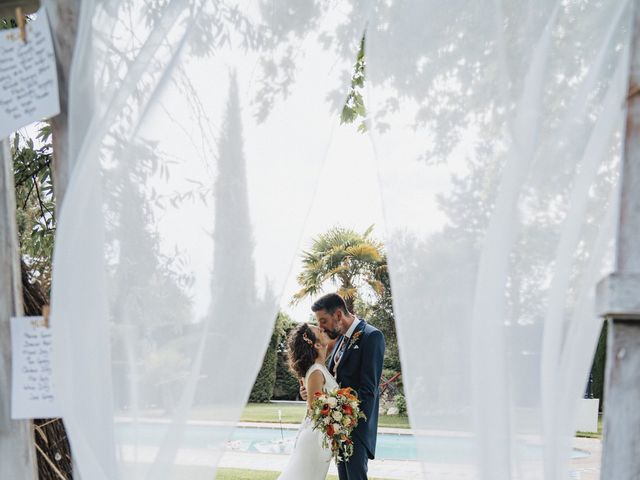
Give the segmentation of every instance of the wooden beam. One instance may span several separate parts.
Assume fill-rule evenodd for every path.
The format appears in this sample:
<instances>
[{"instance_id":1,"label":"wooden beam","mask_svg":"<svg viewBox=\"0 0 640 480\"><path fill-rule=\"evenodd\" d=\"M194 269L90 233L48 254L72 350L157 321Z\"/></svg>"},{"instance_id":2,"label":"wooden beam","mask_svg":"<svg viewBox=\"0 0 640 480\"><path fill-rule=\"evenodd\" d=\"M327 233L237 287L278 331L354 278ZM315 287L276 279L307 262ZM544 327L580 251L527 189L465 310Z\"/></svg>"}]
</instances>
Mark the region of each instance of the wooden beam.
<instances>
[{"instance_id":1,"label":"wooden beam","mask_svg":"<svg viewBox=\"0 0 640 480\"><path fill-rule=\"evenodd\" d=\"M26 420L16 421L10 419L11 402L11 366L10 317L23 314L21 279L19 260L19 249L17 237L15 195L13 176L13 163L10 153L8 140L2 140L0 144L0 479L37 479L36 461L31 422Z\"/></svg>"},{"instance_id":2,"label":"wooden beam","mask_svg":"<svg viewBox=\"0 0 640 480\"><path fill-rule=\"evenodd\" d=\"M640 97L637 93L640 86L640 0L635 0L634 5L628 104L623 163L621 172L620 211L617 239L616 272L599 283L597 293L597 306L599 313L609 321L605 387L604 433L601 478L605 480L636 480L640 478L640 337Z\"/></svg>"}]
</instances>

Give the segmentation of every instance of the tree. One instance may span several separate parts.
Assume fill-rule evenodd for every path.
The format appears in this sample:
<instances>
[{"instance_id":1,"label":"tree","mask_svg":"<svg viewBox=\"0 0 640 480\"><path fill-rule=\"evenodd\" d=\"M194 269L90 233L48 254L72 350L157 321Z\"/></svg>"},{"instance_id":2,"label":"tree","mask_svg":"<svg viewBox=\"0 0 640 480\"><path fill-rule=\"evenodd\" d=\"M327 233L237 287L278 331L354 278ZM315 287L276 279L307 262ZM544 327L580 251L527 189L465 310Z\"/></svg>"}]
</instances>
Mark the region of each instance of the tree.
<instances>
[{"instance_id":1,"label":"tree","mask_svg":"<svg viewBox=\"0 0 640 480\"><path fill-rule=\"evenodd\" d=\"M305 298L316 295L323 290L327 283L331 283L338 287L337 291L345 300L350 311L354 311L355 301L359 295L365 293L365 287L369 287L369 292L377 296L383 295L384 286L379 277L380 271L384 257L381 243L369 237L374 227L372 225L362 234L348 228L335 227L315 239L310 250L303 253L303 271L298 275L297 279L302 288L295 294L292 303L296 303Z\"/></svg>"},{"instance_id":2,"label":"tree","mask_svg":"<svg viewBox=\"0 0 640 480\"><path fill-rule=\"evenodd\" d=\"M11 148L13 163L16 201L17 205L16 215L21 256L25 265L28 269L28 279L30 283L38 282L48 296L51 282L51 262L56 222L51 168L52 160L51 129L47 123L41 125L37 138L43 144L37 147L33 140L18 133L14 135Z\"/></svg>"},{"instance_id":3,"label":"tree","mask_svg":"<svg viewBox=\"0 0 640 480\"><path fill-rule=\"evenodd\" d=\"M364 134L367 130L366 121L366 110L364 102L363 92L365 79L365 69L366 65L365 54L365 36L363 35L355 63L351 81L351 86L341 113L341 124L348 124L356 122L360 117L360 122L358 125L358 131Z\"/></svg>"},{"instance_id":4,"label":"tree","mask_svg":"<svg viewBox=\"0 0 640 480\"><path fill-rule=\"evenodd\" d=\"M277 347L277 355L276 378L273 395L273 399L286 400L295 400L298 398L299 390L298 378L293 374L289 368L288 362L287 343L290 332L298 326L299 324L283 313L281 317L282 321L281 326L282 335Z\"/></svg>"},{"instance_id":5,"label":"tree","mask_svg":"<svg viewBox=\"0 0 640 480\"><path fill-rule=\"evenodd\" d=\"M360 300L356 302L356 309L367 321L380 330L385 335L386 346L384 362L384 368L397 372L401 371L398 344L392 301L392 296L386 256L385 254L381 259L374 273L376 280L380 282L382 286L382 292L374 303L367 303Z\"/></svg>"},{"instance_id":6,"label":"tree","mask_svg":"<svg viewBox=\"0 0 640 480\"><path fill-rule=\"evenodd\" d=\"M285 313L278 313L270 341L264 357L262 365L252 389L249 399L250 402L258 402L263 403L268 402L274 397L274 390L276 383L279 356L278 351L285 336L285 326L294 322Z\"/></svg>"}]
</instances>

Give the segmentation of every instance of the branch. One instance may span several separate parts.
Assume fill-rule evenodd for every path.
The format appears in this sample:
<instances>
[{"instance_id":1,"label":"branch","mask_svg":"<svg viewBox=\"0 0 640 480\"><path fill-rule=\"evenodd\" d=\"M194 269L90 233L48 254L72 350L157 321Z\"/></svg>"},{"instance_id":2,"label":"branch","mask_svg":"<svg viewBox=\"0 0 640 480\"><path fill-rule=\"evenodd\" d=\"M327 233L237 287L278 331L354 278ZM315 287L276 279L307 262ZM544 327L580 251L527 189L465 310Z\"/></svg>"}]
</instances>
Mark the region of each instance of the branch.
<instances>
[{"instance_id":1,"label":"branch","mask_svg":"<svg viewBox=\"0 0 640 480\"><path fill-rule=\"evenodd\" d=\"M35 187L37 195L38 202L40 206L41 210L42 216L45 217L45 211L51 215L53 218L53 213L46 208L43 203L41 199L41 196L40 191L37 185L37 181L36 176L32 177Z\"/></svg>"},{"instance_id":2,"label":"branch","mask_svg":"<svg viewBox=\"0 0 640 480\"><path fill-rule=\"evenodd\" d=\"M23 211L26 207L27 203L34 188L35 184L35 182L32 182L31 188L29 190L25 199L24 203L22 207Z\"/></svg>"},{"instance_id":3,"label":"branch","mask_svg":"<svg viewBox=\"0 0 640 480\"><path fill-rule=\"evenodd\" d=\"M50 167L51 161L50 155L49 158L45 163L39 164L36 169L26 174L27 167L24 168L23 171L18 171L16 175L17 180L15 184L18 187L25 183L27 179L36 175L45 168Z\"/></svg>"}]
</instances>

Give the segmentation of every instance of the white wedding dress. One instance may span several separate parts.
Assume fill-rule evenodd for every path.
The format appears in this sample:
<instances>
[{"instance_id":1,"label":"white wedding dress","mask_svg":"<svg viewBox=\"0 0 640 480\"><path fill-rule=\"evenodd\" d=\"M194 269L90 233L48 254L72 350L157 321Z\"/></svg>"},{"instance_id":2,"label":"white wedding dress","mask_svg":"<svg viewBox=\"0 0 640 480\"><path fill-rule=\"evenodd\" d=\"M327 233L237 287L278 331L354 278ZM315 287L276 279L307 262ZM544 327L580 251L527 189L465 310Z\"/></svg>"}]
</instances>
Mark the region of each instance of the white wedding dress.
<instances>
[{"instance_id":1,"label":"white wedding dress","mask_svg":"<svg viewBox=\"0 0 640 480\"><path fill-rule=\"evenodd\" d=\"M330 450L322 447L322 436L321 432L314 430L310 418L305 416L298 433L292 454L287 465L277 480L325 480L331 459L331 454ZM327 392L339 387L337 382L324 365L314 363L308 370L305 376L305 385L307 385L310 374L318 369L323 373L325 380L323 390Z\"/></svg>"}]
</instances>

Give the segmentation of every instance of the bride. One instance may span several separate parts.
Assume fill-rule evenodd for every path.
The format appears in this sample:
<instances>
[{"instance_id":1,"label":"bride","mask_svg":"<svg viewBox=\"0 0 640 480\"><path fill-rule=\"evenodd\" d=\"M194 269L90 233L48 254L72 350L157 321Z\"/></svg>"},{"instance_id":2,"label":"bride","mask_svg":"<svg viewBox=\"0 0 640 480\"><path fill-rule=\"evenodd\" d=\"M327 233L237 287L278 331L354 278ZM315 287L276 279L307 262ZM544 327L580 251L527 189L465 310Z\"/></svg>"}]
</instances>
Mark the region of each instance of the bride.
<instances>
[{"instance_id":1,"label":"bride","mask_svg":"<svg viewBox=\"0 0 640 480\"><path fill-rule=\"evenodd\" d=\"M338 387L337 382L325 367L329 338L325 332L318 327L304 322L290 335L288 343L289 367L299 379L303 379L308 393L307 408L307 414L300 427L293 452L286 467L277 480L325 480L331 459L330 449L322 447L322 433L313 429L310 417L311 406L315 392L328 392Z\"/></svg>"}]
</instances>

